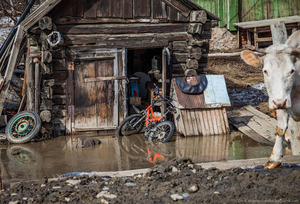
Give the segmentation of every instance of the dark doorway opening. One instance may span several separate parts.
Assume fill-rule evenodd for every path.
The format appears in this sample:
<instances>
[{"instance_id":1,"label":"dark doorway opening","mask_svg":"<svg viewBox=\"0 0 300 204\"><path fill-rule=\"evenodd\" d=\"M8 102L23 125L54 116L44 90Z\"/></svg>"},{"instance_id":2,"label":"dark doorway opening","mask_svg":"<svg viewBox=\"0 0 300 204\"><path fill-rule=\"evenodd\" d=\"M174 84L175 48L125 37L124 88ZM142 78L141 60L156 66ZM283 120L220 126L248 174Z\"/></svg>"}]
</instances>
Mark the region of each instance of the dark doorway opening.
<instances>
[{"instance_id":1,"label":"dark doorway opening","mask_svg":"<svg viewBox=\"0 0 300 204\"><path fill-rule=\"evenodd\" d=\"M154 94L150 91L154 88L154 84L162 88L161 80L162 76L162 48L157 48L153 49L142 49L128 50L127 55L127 75L129 79L129 83L128 92L130 101L129 102L129 112L133 113L131 109L132 105L141 106L139 107L143 108L147 106L151 103L151 94ZM138 91L134 90L137 87Z\"/></svg>"}]
</instances>

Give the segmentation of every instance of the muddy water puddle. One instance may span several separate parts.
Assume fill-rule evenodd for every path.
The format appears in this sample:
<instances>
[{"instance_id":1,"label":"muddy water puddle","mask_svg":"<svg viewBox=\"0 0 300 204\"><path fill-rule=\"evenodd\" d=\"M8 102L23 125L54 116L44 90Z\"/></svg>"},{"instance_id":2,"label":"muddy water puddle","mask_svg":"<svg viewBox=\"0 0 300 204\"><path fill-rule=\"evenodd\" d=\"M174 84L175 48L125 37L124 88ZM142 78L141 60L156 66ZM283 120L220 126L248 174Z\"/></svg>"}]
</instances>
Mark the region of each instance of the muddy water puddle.
<instances>
[{"instance_id":1,"label":"muddy water puddle","mask_svg":"<svg viewBox=\"0 0 300 204\"><path fill-rule=\"evenodd\" d=\"M202 162L242 159L265 157L270 155L272 147L258 143L240 134L235 134L229 135L210 136L192 137L182 137L178 135L174 135L171 141L167 143L155 143L146 141L142 135L137 135L120 139L113 136L92 136L99 139L102 143L98 146L86 148L73 148L72 145L76 137L65 136L46 141L19 145L4 145L0 146L0 165L2 178L7 179L37 179L45 177L51 177L73 172L85 172L100 171L102 172L127 170L151 167L156 163L180 157L187 157L192 159L195 163Z\"/></svg>"}]
</instances>

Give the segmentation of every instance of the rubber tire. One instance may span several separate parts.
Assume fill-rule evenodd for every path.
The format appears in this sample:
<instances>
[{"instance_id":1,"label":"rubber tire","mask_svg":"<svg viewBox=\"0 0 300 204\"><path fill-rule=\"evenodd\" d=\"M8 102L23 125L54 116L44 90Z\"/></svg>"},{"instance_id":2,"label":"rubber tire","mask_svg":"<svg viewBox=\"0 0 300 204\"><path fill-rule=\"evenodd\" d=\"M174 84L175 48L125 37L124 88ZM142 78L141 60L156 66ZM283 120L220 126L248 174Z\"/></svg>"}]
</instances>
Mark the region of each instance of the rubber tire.
<instances>
[{"instance_id":1,"label":"rubber tire","mask_svg":"<svg viewBox=\"0 0 300 204\"><path fill-rule=\"evenodd\" d=\"M138 118L139 119L143 117L143 115L141 114L135 114L131 115L127 117L122 121L117 130L117 135L120 136L124 136L121 131L122 131L122 127L129 121L135 118ZM140 125L139 126L135 132L129 135L125 135L128 136L129 136L133 134L137 134L143 129L144 125L143 122L145 121L140 121L143 123Z\"/></svg>"},{"instance_id":2,"label":"rubber tire","mask_svg":"<svg viewBox=\"0 0 300 204\"><path fill-rule=\"evenodd\" d=\"M165 136L163 140L159 140L164 143L169 141L171 138L174 132L175 128L174 123L171 121L164 121L162 122L157 124L153 129L156 129L164 125L168 125L170 127L170 131L168 135L167 136L166 138ZM155 131L153 138L154 140L158 140L156 136L155 137L156 132Z\"/></svg>"},{"instance_id":3,"label":"rubber tire","mask_svg":"<svg viewBox=\"0 0 300 204\"><path fill-rule=\"evenodd\" d=\"M41 128L41 120L40 118L35 112L31 111L22 111L13 116L9 121L6 126L5 131L6 138L7 138L9 142L17 144L27 143L28 142L38 134ZM14 137L11 133L10 131L10 127L15 124L14 123L14 122L18 117L22 117L25 116L28 115L32 118L34 119L34 125L33 129L29 132L29 134L23 137L19 138Z\"/></svg>"}]
</instances>

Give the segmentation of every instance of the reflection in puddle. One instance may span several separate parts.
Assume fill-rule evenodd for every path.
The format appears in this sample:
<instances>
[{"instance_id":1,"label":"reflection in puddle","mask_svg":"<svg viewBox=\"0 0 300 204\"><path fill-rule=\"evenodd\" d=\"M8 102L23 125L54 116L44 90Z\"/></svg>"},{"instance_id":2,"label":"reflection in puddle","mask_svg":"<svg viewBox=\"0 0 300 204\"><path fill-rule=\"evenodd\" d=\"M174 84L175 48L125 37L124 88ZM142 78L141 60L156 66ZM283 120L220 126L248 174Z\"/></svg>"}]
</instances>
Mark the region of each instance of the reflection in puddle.
<instances>
[{"instance_id":1,"label":"reflection in puddle","mask_svg":"<svg viewBox=\"0 0 300 204\"><path fill-rule=\"evenodd\" d=\"M45 177L51 177L73 172L110 171L115 171L145 168L152 167L154 163L158 163L180 157L190 158L196 163L200 162L217 161L232 159L244 159L262 157L268 157L273 147L259 144L245 136L237 135L239 136L228 135L192 137L181 137L178 135L174 135L170 143L155 143L146 141L141 134L123 138L119 139L109 136L94 136L103 142L98 146L87 148L73 148L72 145L77 137L62 137L42 142L19 145L0 146L0 166L3 179L37 179Z\"/></svg>"}]
</instances>

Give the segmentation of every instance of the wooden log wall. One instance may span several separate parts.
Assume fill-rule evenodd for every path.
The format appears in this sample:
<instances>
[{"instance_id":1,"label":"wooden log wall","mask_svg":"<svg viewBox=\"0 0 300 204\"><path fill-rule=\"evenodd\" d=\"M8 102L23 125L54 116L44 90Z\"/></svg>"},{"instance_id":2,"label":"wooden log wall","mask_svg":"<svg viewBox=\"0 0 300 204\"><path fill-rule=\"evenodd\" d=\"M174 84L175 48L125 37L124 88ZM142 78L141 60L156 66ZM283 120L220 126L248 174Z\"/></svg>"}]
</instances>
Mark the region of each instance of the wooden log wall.
<instances>
[{"instance_id":1,"label":"wooden log wall","mask_svg":"<svg viewBox=\"0 0 300 204\"><path fill-rule=\"evenodd\" d=\"M211 36L211 21L207 17L205 11L192 11L190 15L190 22L187 29L188 37L185 41L173 41L173 74L174 76L178 75L182 75L184 73L185 76L194 75L205 72L205 68L207 67L207 54L209 51L209 40Z\"/></svg>"}]
</instances>

